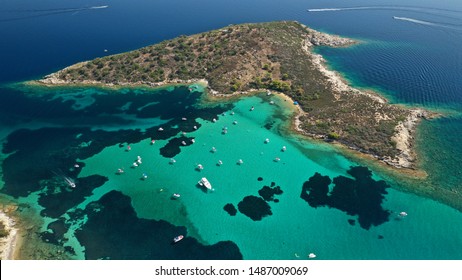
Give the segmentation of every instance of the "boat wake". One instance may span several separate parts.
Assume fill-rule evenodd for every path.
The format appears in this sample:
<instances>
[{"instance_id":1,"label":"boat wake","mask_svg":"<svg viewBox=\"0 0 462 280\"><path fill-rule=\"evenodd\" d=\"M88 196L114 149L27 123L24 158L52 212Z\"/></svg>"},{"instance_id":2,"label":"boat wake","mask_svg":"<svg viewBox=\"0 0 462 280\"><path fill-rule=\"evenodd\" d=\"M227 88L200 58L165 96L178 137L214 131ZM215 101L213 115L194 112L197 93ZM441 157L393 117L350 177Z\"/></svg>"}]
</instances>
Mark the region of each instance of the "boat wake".
<instances>
[{"instance_id":1,"label":"boat wake","mask_svg":"<svg viewBox=\"0 0 462 280\"><path fill-rule=\"evenodd\" d=\"M428 7L410 6L403 6L399 5L391 6L383 6L377 5L375 6L367 6L345 7L319 8L314 8L306 10L309 12L325 12L340 11L363 10L390 10L411 11L425 13L432 13L434 14L439 12L452 13L460 15L462 14L462 11L458 10L445 9L441 8Z\"/></svg>"},{"instance_id":2,"label":"boat wake","mask_svg":"<svg viewBox=\"0 0 462 280\"><path fill-rule=\"evenodd\" d=\"M20 20L48 16L60 14L71 13L73 15L83 11L90 10L96 10L109 8L108 4L101 6L82 7L78 8L66 8L44 9L32 9L10 10L6 10L0 11L3 14L7 13L18 14L22 15L27 14L26 16L22 16L3 19L0 18L0 22L7 22Z\"/></svg>"},{"instance_id":3,"label":"boat wake","mask_svg":"<svg viewBox=\"0 0 462 280\"><path fill-rule=\"evenodd\" d=\"M376 6L368 6L346 7L319 8L314 8L306 10L309 12L330 12L353 11L369 10L402 11L406 11L435 16L456 20L462 20L462 11L458 10L445 9L441 8L426 7L412 6L401 6L397 5L393 6L382 6L378 5Z\"/></svg>"},{"instance_id":4,"label":"boat wake","mask_svg":"<svg viewBox=\"0 0 462 280\"><path fill-rule=\"evenodd\" d=\"M462 30L462 26L452 25L444 24L442 23L438 23L427 21L411 18L405 17L401 17L393 16L393 19L398 20L424 25L438 27L453 29L458 30Z\"/></svg>"}]
</instances>

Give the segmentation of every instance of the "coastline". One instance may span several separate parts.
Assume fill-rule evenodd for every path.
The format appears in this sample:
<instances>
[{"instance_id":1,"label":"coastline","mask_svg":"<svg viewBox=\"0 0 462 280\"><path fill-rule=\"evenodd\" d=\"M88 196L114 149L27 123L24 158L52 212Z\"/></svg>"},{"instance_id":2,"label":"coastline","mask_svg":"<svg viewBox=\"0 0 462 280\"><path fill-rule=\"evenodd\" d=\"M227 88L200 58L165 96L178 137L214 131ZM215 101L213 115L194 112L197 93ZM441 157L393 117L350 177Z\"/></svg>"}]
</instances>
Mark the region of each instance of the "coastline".
<instances>
[{"instance_id":1,"label":"coastline","mask_svg":"<svg viewBox=\"0 0 462 280\"><path fill-rule=\"evenodd\" d=\"M316 46L345 47L359 43L358 41L340 36L323 33L312 29L302 24L298 23L306 32L303 38L301 48L304 53L328 83L335 102L339 101L343 98L354 98L361 96L370 103L371 108L395 107L400 109L404 116L394 127L394 132L390 139L383 139L383 141L390 141L395 143L396 156L381 156L357 146L353 143L339 139L331 141L326 134L313 134L302 127L303 122L300 118L309 114L297 105L297 112L294 117L294 130L303 135L316 139L328 140L342 146L369 156L387 164L397 169L417 170L417 155L414 148L415 132L420 120L433 118L437 115L424 109L414 108L407 108L403 105L390 105L387 99L376 92L368 90L364 91L353 87L337 72L328 68L326 61L321 55L313 52L312 48ZM249 89L227 93L220 92L211 87L206 77L199 79L166 79L160 82L152 82L144 81L107 83L94 80L70 80L62 78L62 74L71 69L77 69L89 63L89 60L65 68L57 72L47 75L43 79L25 83L30 85L53 86L96 86L105 88L116 89L124 87L142 87L155 88L176 85L187 85L200 82L207 90L206 100L224 100L267 91L267 89ZM391 116L376 109L373 119L378 123L383 120L389 120ZM295 101L288 94L280 93L290 100ZM316 116L312 116L310 121L316 120Z\"/></svg>"},{"instance_id":2,"label":"coastline","mask_svg":"<svg viewBox=\"0 0 462 280\"><path fill-rule=\"evenodd\" d=\"M0 260L13 260L18 259L18 255L22 240L19 233L19 229L17 226L16 220L10 215L7 214L14 210L18 207L10 205L11 206L4 206L2 210L0 210L0 222L4 225L5 229L8 233L7 236L0 239Z\"/></svg>"}]
</instances>

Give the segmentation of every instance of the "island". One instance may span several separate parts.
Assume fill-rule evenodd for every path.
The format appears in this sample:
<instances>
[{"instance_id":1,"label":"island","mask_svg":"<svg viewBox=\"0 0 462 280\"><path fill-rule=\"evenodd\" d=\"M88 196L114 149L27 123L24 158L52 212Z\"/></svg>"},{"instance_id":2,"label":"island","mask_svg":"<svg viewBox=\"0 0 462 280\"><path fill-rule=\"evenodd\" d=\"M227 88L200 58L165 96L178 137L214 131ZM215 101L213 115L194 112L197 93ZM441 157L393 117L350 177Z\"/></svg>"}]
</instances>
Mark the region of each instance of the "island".
<instances>
[{"instance_id":1,"label":"island","mask_svg":"<svg viewBox=\"0 0 462 280\"><path fill-rule=\"evenodd\" d=\"M353 88L337 73L327 68L323 57L313 51L316 46L344 47L359 43L354 40L319 32L295 21L281 21L265 23L232 25L216 30L189 36L183 36L129 52L113 55L75 64L55 73L51 74L36 82L43 85L92 85L116 87L133 86L146 86L155 87L168 84L205 82L210 96L220 98L266 91L283 93L298 109L293 121L294 130L310 137L336 143L376 158L396 168L416 169L416 155L413 148L416 124L423 118L434 117L433 113L417 108L409 108L388 103L386 99L375 93Z\"/></svg>"}]
</instances>

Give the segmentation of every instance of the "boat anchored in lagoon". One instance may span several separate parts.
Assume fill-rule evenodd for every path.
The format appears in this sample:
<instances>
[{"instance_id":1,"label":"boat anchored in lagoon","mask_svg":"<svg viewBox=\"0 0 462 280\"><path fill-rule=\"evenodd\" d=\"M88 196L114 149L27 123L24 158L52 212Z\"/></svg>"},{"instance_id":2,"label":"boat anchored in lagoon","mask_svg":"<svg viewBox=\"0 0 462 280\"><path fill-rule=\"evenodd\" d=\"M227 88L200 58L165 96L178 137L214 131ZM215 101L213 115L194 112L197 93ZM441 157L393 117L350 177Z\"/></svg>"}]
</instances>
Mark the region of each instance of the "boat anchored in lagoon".
<instances>
[{"instance_id":1,"label":"boat anchored in lagoon","mask_svg":"<svg viewBox=\"0 0 462 280\"><path fill-rule=\"evenodd\" d=\"M212 186L210 182L208 181L206 177L203 177L198 183L199 185L204 187L210 190L212 190Z\"/></svg>"},{"instance_id":2,"label":"boat anchored in lagoon","mask_svg":"<svg viewBox=\"0 0 462 280\"><path fill-rule=\"evenodd\" d=\"M176 243L182 240L184 237L183 235L180 235L173 238L173 243Z\"/></svg>"}]
</instances>

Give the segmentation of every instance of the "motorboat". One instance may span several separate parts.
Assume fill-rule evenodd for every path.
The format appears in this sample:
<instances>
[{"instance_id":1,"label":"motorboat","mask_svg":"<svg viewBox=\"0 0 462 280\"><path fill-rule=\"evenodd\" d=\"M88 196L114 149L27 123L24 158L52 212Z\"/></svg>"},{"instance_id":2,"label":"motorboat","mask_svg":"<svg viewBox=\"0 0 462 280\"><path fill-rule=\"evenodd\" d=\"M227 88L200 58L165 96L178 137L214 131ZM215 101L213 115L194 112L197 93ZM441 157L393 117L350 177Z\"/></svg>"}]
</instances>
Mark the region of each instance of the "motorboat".
<instances>
[{"instance_id":1,"label":"motorboat","mask_svg":"<svg viewBox=\"0 0 462 280\"><path fill-rule=\"evenodd\" d=\"M278 158L277 156L274 160L275 162L279 162L280 160L279 156Z\"/></svg>"},{"instance_id":2,"label":"motorboat","mask_svg":"<svg viewBox=\"0 0 462 280\"><path fill-rule=\"evenodd\" d=\"M212 147L211 150L211 152L215 153L217 151L215 147Z\"/></svg>"},{"instance_id":3,"label":"motorboat","mask_svg":"<svg viewBox=\"0 0 462 280\"><path fill-rule=\"evenodd\" d=\"M69 186L69 187L74 188L76 187L76 185L74 181L70 178L68 177L64 177L64 179Z\"/></svg>"},{"instance_id":4,"label":"motorboat","mask_svg":"<svg viewBox=\"0 0 462 280\"><path fill-rule=\"evenodd\" d=\"M286 146L283 146L281 149L281 151L286 151Z\"/></svg>"},{"instance_id":5,"label":"motorboat","mask_svg":"<svg viewBox=\"0 0 462 280\"><path fill-rule=\"evenodd\" d=\"M223 164L223 163L220 159L217 164L219 166Z\"/></svg>"},{"instance_id":6,"label":"motorboat","mask_svg":"<svg viewBox=\"0 0 462 280\"><path fill-rule=\"evenodd\" d=\"M151 141L151 145L152 145L156 142L155 141L153 138Z\"/></svg>"},{"instance_id":7,"label":"motorboat","mask_svg":"<svg viewBox=\"0 0 462 280\"><path fill-rule=\"evenodd\" d=\"M199 185L204 187L210 190L212 190L212 188L211 183L206 179L208 178L204 177L198 182Z\"/></svg>"},{"instance_id":8,"label":"motorboat","mask_svg":"<svg viewBox=\"0 0 462 280\"><path fill-rule=\"evenodd\" d=\"M174 199L179 198L180 198L180 194L176 193L175 192L172 196L172 198L176 198Z\"/></svg>"},{"instance_id":9,"label":"motorboat","mask_svg":"<svg viewBox=\"0 0 462 280\"><path fill-rule=\"evenodd\" d=\"M135 167L139 166L138 165L137 161L136 163L135 161L132 166Z\"/></svg>"},{"instance_id":10,"label":"motorboat","mask_svg":"<svg viewBox=\"0 0 462 280\"><path fill-rule=\"evenodd\" d=\"M234 115L235 113L233 111L229 114Z\"/></svg>"},{"instance_id":11,"label":"motorboat","mask_svg":"<svg viewBox=\"0 0 462 280\"><path fill-rule=\"evenodd\" d=\"M272 101L268 102L272 105L274 104L274 101Z\"/></svg>"},{"instance_id":12,"label":"motorboat","mask_svg":"<svg viewBox=\"0 0 462 280\"><path fill-rule=\"evenodd\" d=\"M185 141L182 141L181 144L185 146L187 145Z\"/></svg>"},{"instance_id":13,"label":"motorboat","mask_svg":"<svg viewBox=\"0 0 462 280\"><path fill-rule=\"evenodd\" d=\"M269 143L270 142L269 138L266 138L264 142L265 143Z\"/></svg>"},{"instance_id":14,"label":"motorboat","mask_svg":"<svg viewBox=\"0 0 462 280\"><path fill-rule=\"evenodd\" d=\"M170 164L173 164L177 161L173 158L170 159Z\"/></svg>"},{"instance_id":15,"label":"motorboat","mask_svg":"<svg viewBox=\"0 0 462 280\"><path fill-rule=\"evenodd\" d=\"M204 168L201 164L197 164L196 169L199 170L203 170Z\"/></svg>"},{"instance_id":16,"label":"motorboat","mask_svg":"<svg viewBox=\"0 0 462 280\"><path fill-rule=\"evenodd\" d=\"M176 243L182 240L184 237L183 235L178 235L180 236L177 236L173 238L173 242Z\"/></svg>"},{"instance_id":17,"label":"motorboat","mask_svg":"<svg viewBox=\"0 0 462 280\"><path fill-rule=\"evenodd\" d=\"M145 173L142 174L142 179L144 180L148 178L147 174Z\"/></svg>"},{"instance_id":18,"label":"motorboat","mask_svg":"<svg viewBox=\"0 0 462 280\"><path fill-rule=\"evenodd\" d=\"M182 121L186 121L188 119L184 117L183 116Z\"/></svg>"},{"instance_id":19,"label":"motorboat","mask_svg":"<svg viewBox=\"0 0 462 280\"><path fill-rule=\"evenodd\" d=\"M408 215L407 212L403 212L405 211L399 213L400 218L401 217L406 217Z\"/></svg>"},{"instance_id":20,"label":"motorboat","mask_svg":"<svg viewBox=\"0 0 462 280\"><path fill-rule=\"evenodd\" d=\"M214 118L211 120L214 122L218 121Z\"/></svg>"},{"instance_id":21,"label":"motorboat","mask_svg":"<svg viewBox=\"0 0 462 280\"><path fill-rule=\"evenodd\" d=\"M161 126L158 130L159 131L163 131L164 130Z\"/></svg>"},{"instance_id":22,"label":"motorboat","mask_svg":"<svg viewBox=\"0 0 462 280\"><path fill-rule=\"evenodd\" d=\"M240 158L237 162L237 164L241 165L242 163L243 165L243 160L241 159Z\"/></svg>"},{"instance_id":23,"label":"motorboat","mask_svg":"<svg viewBox=\"0 0 462 280\"><path fill-rule=\"evenodd\" d=\"M194 129L197 130L197 126L193 126Z\"/></svg>"},{"instance_id":24,"label":"motorboat","mask_svg":"<svg viewBox=\"0 0 462 280\"><path fill-rule=\"evenodd\" d=\"M191 143L195 143L195 139L194 138L190 140Z\"/></svg>"},{"instance_id":25,"label":"motorboat","mask_svg":"<svg viewBox=\"0 0 462 280\"><path fill-rule=\"evenodd\" d=\"M253 111L255 109L253 105L250 110L251 111Z\"/></svg>"},{"instance_id":26,"label":"motorboat","mask_svg":"<svg viewBox=\"0 0 462 280\"><path fill-rule=\"evenodd\" d=\"M233 122L234 125L238 124L238 123L235 119Z\"/></svg>"},{"instance_id":27,"label":"motorboat","mask_svg":"<svg viewBox=\"0 0 462 280\"><path fill-rule=\"evenodd\" d=\"M124 169L120 168L117 170L117 174L123 174L124 173Z\"/></svg>"},{"instance_id":28,"label":"motorboat","mask_svg":"<svg viewBox=\"0 0 462 280\"><path fill-rule=\"evenodd\" d=\"M308 256L308 258L312 259L317 257L316 256L314 253L310 253Z\"/></svg>"}]
</instances>

